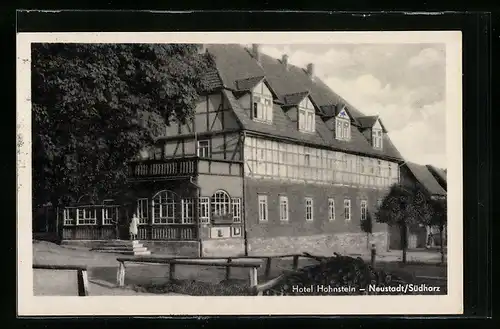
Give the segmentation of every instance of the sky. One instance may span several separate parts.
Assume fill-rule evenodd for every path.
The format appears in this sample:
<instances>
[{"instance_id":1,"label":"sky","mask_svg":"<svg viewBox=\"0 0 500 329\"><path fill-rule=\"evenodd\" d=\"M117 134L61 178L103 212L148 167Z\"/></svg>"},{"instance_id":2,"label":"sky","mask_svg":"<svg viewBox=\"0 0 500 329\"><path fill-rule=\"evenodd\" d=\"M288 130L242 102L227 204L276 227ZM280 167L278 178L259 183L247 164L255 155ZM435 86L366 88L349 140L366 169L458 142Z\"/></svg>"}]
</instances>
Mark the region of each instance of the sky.
<instances>
[{"instance_id":1,"label":"sky","mask_svg":"<svg viewBox=\"0 0 500 329\"><path fill-rule=\"evenodd\" d=\"M334 91L366 115L379 115L392 141L406 160L422 164L431 164L446 169L445 80L445 44L372 44L270 45L261 44L261 51L275 58L280 58L286 53L291 64L305 68L308 63L314 63L316 76L320 78Z\"/></svg>"}]
</instances>

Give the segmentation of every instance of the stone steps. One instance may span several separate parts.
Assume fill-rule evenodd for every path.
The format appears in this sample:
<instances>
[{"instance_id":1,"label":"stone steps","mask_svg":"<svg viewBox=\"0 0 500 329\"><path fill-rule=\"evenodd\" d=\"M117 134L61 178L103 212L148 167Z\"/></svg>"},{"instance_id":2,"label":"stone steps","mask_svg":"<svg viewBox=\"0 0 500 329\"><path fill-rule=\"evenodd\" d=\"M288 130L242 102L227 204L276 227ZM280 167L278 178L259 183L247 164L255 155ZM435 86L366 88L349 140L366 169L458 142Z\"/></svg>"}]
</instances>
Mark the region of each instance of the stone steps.
<instances>
[{"instance_id":1,"label":"stone steps","mask_svg":"<svg viewBox=\"0 0 500 329\"><path fill-rule=\"evenodd\" d=\"M127 255L139 255L144 256L152 254L145 246L138 241L110 240L112 241L107 241L102 244L90 250L97 252L110 253L117 253Z\"/></svg>"}]
</instances>

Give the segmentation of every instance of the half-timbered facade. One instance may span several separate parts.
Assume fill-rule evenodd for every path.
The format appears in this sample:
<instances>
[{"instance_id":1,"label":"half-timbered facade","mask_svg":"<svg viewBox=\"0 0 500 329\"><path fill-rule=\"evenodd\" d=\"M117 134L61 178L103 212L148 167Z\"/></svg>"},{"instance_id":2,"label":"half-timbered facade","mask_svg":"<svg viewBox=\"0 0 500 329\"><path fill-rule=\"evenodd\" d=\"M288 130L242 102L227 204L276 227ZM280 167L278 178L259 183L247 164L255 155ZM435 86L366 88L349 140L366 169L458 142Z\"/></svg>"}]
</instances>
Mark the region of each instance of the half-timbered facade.
<instances>
[{"instance_id":1,"label":"half-timbered facade","mask_svg":"<svg viewBox=\"0 0 500 329\"><path fill-rule=\"evenodd\" d=\"M206 74L212 90L200 98L193 117L184 124L174 122L167 126L156 147L142 152L141 157L130 162L130 179L137 197L136 208L140 221L138 238L153 251L191 255L224 255L288 253L292 251L344 251L367 247L366 234L361 231L361 221L369 219L391 184L399 183L399 171L402 158L391 142L379 116L365 116L335 93L315 76L313 64L304 69L289 64L285 55L280 61L260 53L258 44L248 49L238 45L210 45L203 48L215 58L216 68ZM65 239L105 239L118 234L106 228L114 222L110 218L130 215L120 215L119 207L100 205L97 210L82 208L64 210ZM387 226L373 222L372 240L380 249L388 246L388 231Z\"/></svg>"}]
</instances>

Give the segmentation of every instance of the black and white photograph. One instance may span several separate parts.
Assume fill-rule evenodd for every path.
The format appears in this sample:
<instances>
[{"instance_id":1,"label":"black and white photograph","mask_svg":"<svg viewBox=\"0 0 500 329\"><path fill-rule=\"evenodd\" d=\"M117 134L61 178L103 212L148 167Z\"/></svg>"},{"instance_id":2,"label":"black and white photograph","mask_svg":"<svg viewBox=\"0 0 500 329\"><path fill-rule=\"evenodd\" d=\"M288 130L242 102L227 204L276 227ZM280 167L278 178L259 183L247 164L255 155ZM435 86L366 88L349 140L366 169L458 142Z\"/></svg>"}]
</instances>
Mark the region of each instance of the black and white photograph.
<instances>
[{"instance_id":1,"label":"black and white photograph","mask_svg":"<svg viewBox=\"0 0 500 329\"><path fill-rule=\"evenodd\" d=\"M306 312L410 314L414 312L460 312L462 306L461 74L461 33L438 32L206 33L38 33L18 35L18 177L18 199L31 201L18 206L18 256L24 272L17 283L37 312L65 315L65 311L98 314L120 310L131 300L141 297L141 304L134 304L134 313L177 314L233 314L283 313L294 308ZM61 304L61 308L37 302L42 296Z\"/></svg>"}]
</instances>

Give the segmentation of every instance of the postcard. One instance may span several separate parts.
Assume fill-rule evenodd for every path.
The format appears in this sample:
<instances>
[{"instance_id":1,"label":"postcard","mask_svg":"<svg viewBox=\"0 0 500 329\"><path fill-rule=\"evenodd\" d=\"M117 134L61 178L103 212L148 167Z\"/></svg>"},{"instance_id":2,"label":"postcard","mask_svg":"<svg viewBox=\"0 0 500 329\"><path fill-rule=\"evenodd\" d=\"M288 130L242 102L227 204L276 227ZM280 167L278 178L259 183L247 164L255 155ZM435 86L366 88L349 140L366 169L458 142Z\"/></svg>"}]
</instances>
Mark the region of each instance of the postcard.
<instances>
[{"instance_id":1,"label":"postcard","mask_svg":"<svg viewBox=\"0 0 500 329\"><path fill-rule=\"evenodd\" d=\"M345 32L49 33L17 33L17 79L18 315L256 315L459 314L463 312L461 33L453 31Z\"/></svg>"}]
</instances>

